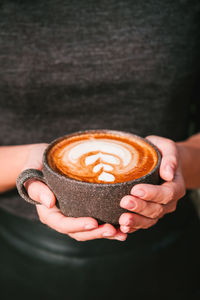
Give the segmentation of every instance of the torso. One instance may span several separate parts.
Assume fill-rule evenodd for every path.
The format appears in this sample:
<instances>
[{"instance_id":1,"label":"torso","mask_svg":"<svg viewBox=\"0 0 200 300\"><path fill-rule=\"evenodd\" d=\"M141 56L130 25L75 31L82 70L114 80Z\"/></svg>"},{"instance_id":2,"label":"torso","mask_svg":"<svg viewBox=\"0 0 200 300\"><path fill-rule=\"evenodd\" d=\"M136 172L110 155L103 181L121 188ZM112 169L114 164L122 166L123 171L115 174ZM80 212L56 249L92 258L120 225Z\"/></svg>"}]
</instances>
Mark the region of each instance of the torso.
<instances>
[{"instance_id":1,"label":"torso","mask_svg":"<svg viewBox=\"0 0 200 300\"><path fill-rule=\"evenodd\" d=\"M0 16L0 108L1 112L0 123L0 145L8 145L47 142L71 132L87 129L112 129L129 131L141 136L155 134L178 140L187 137L190 120L190 107L193 100L199 53L199 1L147 1L86 1L56 1L8 1L1 3ZM32 205L25 204L15 193L1 196L1 206L27 217L37 216Z\"/></svg>"}]
</instances>

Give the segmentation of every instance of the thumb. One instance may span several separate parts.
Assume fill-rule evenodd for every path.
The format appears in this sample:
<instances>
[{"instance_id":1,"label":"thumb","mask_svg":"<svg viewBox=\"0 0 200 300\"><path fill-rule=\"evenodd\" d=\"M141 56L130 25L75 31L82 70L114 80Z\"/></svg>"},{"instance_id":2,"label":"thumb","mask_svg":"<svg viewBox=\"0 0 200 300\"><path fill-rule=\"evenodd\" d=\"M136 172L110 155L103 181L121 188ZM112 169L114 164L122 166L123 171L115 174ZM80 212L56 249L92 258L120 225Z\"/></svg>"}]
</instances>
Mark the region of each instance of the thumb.
<instances>
[{"instance_id":1,"label":"thumb","mask_svg":"<svg viewBox=\"0 0 200 300\"><path fill-rule=\"evenodd\" d=\"M160 177L166 181L172 181L174 177L178 164L178 153L176 145L172 140L165 138L164 138L157 136L148 136L147 139L157 146L161 153L162 157L160 168Z\"/></svg>"},{"instance_id":2,"label":"thumb","mask_svg":"<svg viewBox=\"0 0 200 300\"><path fill-rule=\"evenodd\" d=\"M48 187L48 186L44 184L44 183L34 179L30 179L25 183L25 187L27 191L30 198L44 205L49 208L53 207L55 205L56 201L55 195L53 193Z\"/></svg>"},{"instance_id":3,"label":"thumb","mask_svg":"<svg viewBox=\"0 0 200 300\"><path fill-rule=\"evenodd\" d=\"M55 196L52 191L48 188L49 187L42 182L41 182L35 179L30 179L24 184L30 198L44 205L49 208L54 206L56 202L56 200ZM43 154L48 144L42 143L40 144L35 144L31 147L28 158L24 166L23 170L27 169L32 168L40 170L42 169L42 162Z\"/></svg>"}]
</instances>

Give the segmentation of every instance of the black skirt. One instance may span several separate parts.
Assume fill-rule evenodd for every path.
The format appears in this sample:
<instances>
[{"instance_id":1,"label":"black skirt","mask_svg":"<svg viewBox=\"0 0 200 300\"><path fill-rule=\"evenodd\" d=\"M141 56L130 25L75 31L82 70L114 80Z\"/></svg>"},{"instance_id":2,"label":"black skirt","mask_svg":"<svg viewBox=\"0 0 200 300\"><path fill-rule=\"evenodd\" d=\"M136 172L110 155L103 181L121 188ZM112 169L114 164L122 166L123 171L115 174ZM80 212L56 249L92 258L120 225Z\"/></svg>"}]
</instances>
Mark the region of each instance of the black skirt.
<instances>
[{"instance_id":1,"label":"black skirt","mask_svg":"<svg viewBox=\"0 0 200 300\"><path fill-rule=\"evenodd\" d=\"M65 235L59 233L38 222L34 222L11 214L1 210L0 215L0 289L1 299L38 299L67 299L71 300L126 299L145 299L149 298L156 299L200 299L199 278L199 252L199 235L200 231L198 218L192 209L190 209L191 216L185 229L178 227L173 230L163 230L162 219L159 224L147 230L141 230L130 235L125 242L106 240L106 239L83 242L78 242Z\"/></svg>"}]
</instances>

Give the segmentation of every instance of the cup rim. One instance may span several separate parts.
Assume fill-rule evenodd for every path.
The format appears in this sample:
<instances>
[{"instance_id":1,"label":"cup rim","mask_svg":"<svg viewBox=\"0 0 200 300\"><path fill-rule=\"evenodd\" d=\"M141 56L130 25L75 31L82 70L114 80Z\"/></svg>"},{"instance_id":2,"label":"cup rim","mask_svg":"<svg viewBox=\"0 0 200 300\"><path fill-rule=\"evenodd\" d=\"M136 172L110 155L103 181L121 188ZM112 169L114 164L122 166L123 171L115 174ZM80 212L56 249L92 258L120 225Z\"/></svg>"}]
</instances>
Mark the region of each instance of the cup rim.
<instances>
[{"instance_id":1,"label":"cup rim","mask_svg":"<svg viewBox=\"0 0 200 300\"><path fill-rule=\"evenodd\" d=\"M64 136L59 137L55 139L48 145L43 154L43 165L47 168L49 172L53 173L56 176L61 179L64 179L72 183L77 183L82 185L103 186L107 187L110 186L114 187L115 186L120 186L144 181L154 173L155 173L160 166L162 157L160 150L151 142L147 139L133 133L125 131L106 129L85 129L87 130L82 130L67 134ZM75 179L57 172L50 167L48 163L47 156L48 152L55 144L64 139L70 137L74 137L72 136L90 133L94 133L96 132L104 132L113 134L124 135L131 135L139 139L140 139L148 144L153 147L157 154L158 160L156 165L150 172L143 176L133 180L121 182L113 183L102 183L88 182Z\"/></svg>"}]
</instances>

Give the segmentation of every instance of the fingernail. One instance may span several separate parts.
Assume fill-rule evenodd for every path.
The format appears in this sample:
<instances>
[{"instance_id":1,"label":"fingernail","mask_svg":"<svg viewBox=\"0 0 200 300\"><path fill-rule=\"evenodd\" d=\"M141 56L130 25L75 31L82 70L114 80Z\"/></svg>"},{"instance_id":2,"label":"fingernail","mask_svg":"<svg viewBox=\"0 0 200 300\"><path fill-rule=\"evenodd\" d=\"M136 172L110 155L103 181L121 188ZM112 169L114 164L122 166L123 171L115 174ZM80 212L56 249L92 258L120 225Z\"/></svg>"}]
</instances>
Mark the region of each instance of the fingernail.
<instances>
[{"instance_id":1,"label":"fingernail","mask_svg":"<svg viewBox=\"0 0 200 300\"><path fill-rule=\"evenodd\" d=\"M108 237L113 236L113 233L109 232L105 232L104 231L103 236Z\"/></svg>"},{"instance_id":2,"label":"fingernail","mask_svg":"<svg viewBox=\"0 0 200 300\"><path fill-rule=\"evenodd\" d=\"M121 241L125 241L127 237L128 236L123 237L125 236L115 236L115 239Z\"/></svg>"},{"instance_id":3,"label":"fingernail","mask_svg":"<svg viewBox=\"0 0 200 300\"><path fill-rule=\"evenodd\" d=\"M48 196L45 194L41 194L40 197L40 199L42 203L43 204L49 208L50 208L51 204L51 200L50 200L49 196Z\"/></svg>"},{"instance_id":4,"label":"fingernail","mask_svg":"<svg viewBox=\"0 0 200 300\"><path fill-rule=\"evenodd\" d=\"M128 220L125 220L119 223L121 223L121 226L126 226L130 225L130 219L126 219Z\"/></svg>"},{"instance_id":5,"label":"fingernail","mask_svg":"<svg viewBox=\"0 0 200 300\"><path fill-rule=\"evenodd\" d=\"M133 195L137 197L141 197L141 198L145 196L145 194L144 190L140 189L135 190L133 191Z\"/></svg>"},{"instance_id":6,"label":"fingernail","mask_svg":"<svg viewBox=\"0 0 200 300\"><path fill-rule=\"evenodd\" d=\"M83 227L87 230L95 229L97 227L93 224L87 224Z\"/></svg>"},{"instance_id":7,"label":"fingernail","mask_svg":"<svg viewBox=\"0 0 200 300\"><path fill-rule=\"evenodd\" d=\"M130 228L127 226L121 226L121 231L123 231L125 233L129 232Z\"/></svg>"},{"instance_id":8,"label":"fingernail","mask_svg":"<svg viewBox=\"0 0 200 300\"><path fill-rule=\"evenodd\" d=\"M135 209L137 205L137 204L134 200L130 200L126 202L128 203L124 204L126 205L124 206L128 209Z\"/></svg>"}]
</instances>

